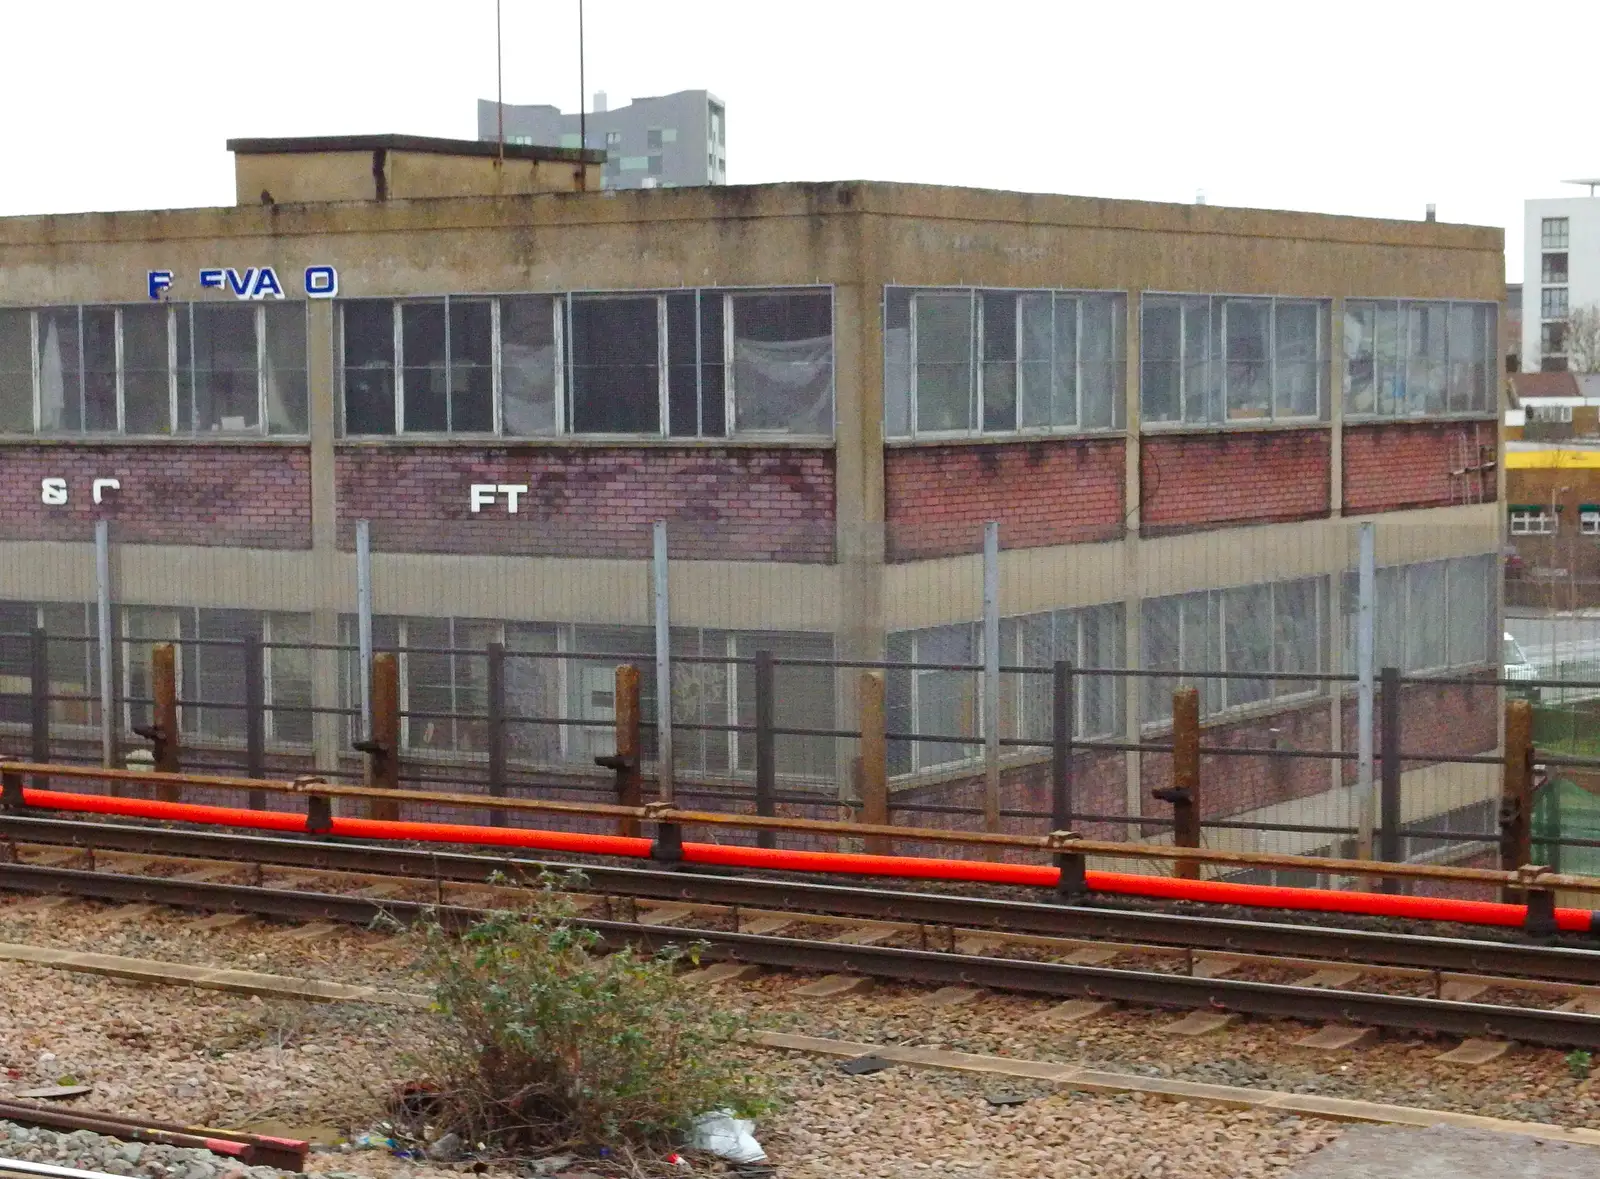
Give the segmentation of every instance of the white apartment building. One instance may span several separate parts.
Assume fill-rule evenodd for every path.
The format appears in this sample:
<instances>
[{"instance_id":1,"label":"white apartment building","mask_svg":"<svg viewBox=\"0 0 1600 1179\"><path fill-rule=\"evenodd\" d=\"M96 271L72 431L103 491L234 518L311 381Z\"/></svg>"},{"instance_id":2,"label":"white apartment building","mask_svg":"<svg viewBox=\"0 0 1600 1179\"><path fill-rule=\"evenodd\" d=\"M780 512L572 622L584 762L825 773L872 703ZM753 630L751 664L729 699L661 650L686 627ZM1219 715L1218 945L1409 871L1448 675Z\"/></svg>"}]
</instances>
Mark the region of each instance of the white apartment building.
<instances>
[{"instance_id":1,"label":"white apartment building","mask_svg":"<svg viewBox=\"0 0 1600 1179\"><path fill-rule=\"evenodd\" d=\"M1600 307L1600 196L1594 195L1600 179L1569 182L1588 186L1590 195L1525 201L1524 272L1522 307L1521 367L1523 371L1563 371L1569 367L1568 315L1577 308Z\"/></svg>"}]
</instances>

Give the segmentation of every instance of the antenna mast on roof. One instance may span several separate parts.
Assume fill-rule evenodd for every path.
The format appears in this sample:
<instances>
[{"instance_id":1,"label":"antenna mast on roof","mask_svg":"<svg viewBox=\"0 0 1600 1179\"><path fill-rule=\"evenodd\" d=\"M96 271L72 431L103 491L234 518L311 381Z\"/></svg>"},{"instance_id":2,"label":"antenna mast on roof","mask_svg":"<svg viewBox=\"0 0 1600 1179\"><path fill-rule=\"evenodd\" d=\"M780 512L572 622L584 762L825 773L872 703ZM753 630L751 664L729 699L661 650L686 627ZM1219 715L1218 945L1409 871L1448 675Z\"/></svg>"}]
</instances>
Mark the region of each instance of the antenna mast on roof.
<instances>
[{"instance_id":1,"label":"antenna mast on roof","mask_svg":"<svg viewBox=\"0 0 1600 1179\"><path fill-rule=\"evenodd\" d=\"M505 139L504 132L503 77L503 63L501 29L501 0L496 0L496 43L497 65L497 124L498 158L503 164Z\"/></svg>"},{"instance_id":2,"label":"antenna mast on roof","mask_svg":"<svg viewBox=\"0 0 1600 1179\"><path fill-rule=\"evenodd\" d=\"M584 66L583 0L578 0L578 38L580 81L580 150L587 147L586 134L586 108Z\"/></svg>"}]
</instances>

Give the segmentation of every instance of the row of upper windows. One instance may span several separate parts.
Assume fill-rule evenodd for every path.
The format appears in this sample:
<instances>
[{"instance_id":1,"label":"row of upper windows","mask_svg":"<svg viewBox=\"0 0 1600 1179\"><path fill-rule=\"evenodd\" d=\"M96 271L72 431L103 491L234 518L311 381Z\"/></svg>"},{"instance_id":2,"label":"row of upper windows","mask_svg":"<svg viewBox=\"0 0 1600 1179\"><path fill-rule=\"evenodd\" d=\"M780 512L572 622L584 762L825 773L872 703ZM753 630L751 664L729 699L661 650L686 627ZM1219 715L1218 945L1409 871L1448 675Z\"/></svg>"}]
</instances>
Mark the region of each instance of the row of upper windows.
<instances>
[{"instance_id":1,"label":"row of upper windows","mask_svg":"<svg viewBox=\"0 0 1600 1179\"><path fill-rule=\"evenodd\" d=\"M829 437L835 424L832 290L810 287L344 300L337 305L334 339L343 434L353 437L401 435L756 437ZM302 303L199 303L0 309L0 434L304 434L307 429L306 314ZM1128 297L1117 292L889 287L884 300L884 421L888 438L1118 430L1126 423ZM1148 294L1139 302L1140 413L1146 428L1327 419L1333 340L1329 301L1248 296ZM1342 330L1344 411L1355 417L1489 415L1496 409L1496 323L1493 303L1349 299L1344 304Z\"/></svg>"}]
</instances>

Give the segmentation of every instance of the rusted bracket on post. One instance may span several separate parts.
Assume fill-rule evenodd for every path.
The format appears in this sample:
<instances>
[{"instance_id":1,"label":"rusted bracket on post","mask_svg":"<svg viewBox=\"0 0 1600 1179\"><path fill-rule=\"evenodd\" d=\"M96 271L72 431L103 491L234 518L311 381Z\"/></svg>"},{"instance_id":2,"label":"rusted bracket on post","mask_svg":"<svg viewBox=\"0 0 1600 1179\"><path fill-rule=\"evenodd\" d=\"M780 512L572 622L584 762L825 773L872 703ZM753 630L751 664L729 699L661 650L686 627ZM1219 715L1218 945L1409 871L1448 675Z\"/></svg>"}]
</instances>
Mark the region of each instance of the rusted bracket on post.
<instances>
[{"instance_id":1,"label":"rusted bracket on post","mask_svg":"<svg viewBox=\"0 0 1600 1179\"><path fill-rule=\"evenodd\" d=\"M656 836L652 844L651 857L655 861L670 864L679 864L683 859L681 824L671 821L664 821L660 816L673 813L674 805L663 800L645 804L645 820L656 823Z\"/></svg>"},{"instance_id":2,"label":"rusted bracket on post","mask_svg":"<svg viewBox=\"0 0 1600 1179\"><path fill-rule=\"evenodd\" d=\"M0 767L0 808L9 813L16 813L25 809L24 784L22 774L7 767Z\"/></svg>"},{"instance_id":3,"label":"rusted bracket on post","mask_svg":"<svg viewBox=\"0 0 1600 1179\"><path fill-rule=\"evenodd\" d=\"M294 778L292 785L295 791L305 793L307 797L307 811L306 830L309 835L323 835L331 833L332 823L331 800L328 795L317 792L317 787L329 785L324 778L312 776Z\"/></svg>"},{"instance_id":4,"label":"rusted bracket on post","mask_svg":"<svg viewBox=\"0 0 1600 1179\"><path fill-rule=\"evenodd\" d=\"M1047 837L1047 848L1058 852L1055 861L1060 873L1056 889L1056 897L1073 904L1083 899L1090 892L1086 879L1086 858L1081 854L1067 850L1075 842L1081 841L1082 837L1079 833L1071 831L1051 831Z\"/></svg>"}]
</instances>

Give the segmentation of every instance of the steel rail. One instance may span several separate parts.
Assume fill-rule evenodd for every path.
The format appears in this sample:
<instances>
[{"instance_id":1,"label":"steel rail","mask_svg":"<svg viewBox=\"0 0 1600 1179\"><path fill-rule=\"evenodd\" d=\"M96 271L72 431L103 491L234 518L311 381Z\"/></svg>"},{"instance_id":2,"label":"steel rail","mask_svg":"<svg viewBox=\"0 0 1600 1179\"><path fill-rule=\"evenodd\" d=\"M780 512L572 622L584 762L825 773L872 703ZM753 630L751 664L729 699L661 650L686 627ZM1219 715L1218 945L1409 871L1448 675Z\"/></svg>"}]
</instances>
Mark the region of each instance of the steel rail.
<instances>
[{"instance_id":1,"label":"steel rail","mask_svg":"<svg viewBox=\"0 0 1600 1179\"><path fill-rule=\"evenodd\" d=\"M103 851L238 859L250 864L379 875L462 884L484 884L497 874L514 883L578 869L586 876L585 891L666 901L813 912L868 919L993 929L1013 933L1144 943L1160 947L1326 959L1331 962L1400 967L1589 984L1600 982L1600 950L1517 942L1505 942L980 897L874 889L756 876L729 876L693 869L659 870L450 852L406 850L359 844L7 816L0 816L0 838Z\"/></svg>"},{"instance_id":2,"label":"steel rail","mask_svg":"<svg viewBox=\"0 0 1600 1179\"><path fill-rule=\"evenodd\" d=\"M604 946L636 945L648 950L689 942L700 943L702 959L736 961L772 967L854 973L926 984L961 984L1051 997L1086 997L1181 1009L1218 1009L1267 1017L1347 1022L1465 1036L1496 1036L1553 1047L1600 1049L1600 1016L1567 1011L1533 1009L1328 989L875 946L862 946L715 930L673 929L579 917L575 923L596 933ZM480 918L485 911L461 906L433 906L417 902L285 891L251 886L189 882L17 864L0 864L0 888L37 893L62 893L123 902L142 902L238 911L300 919L317 918L368 925L386 920L406 922L432 915L453 928Z\"/></svg>"}]
</instances>

